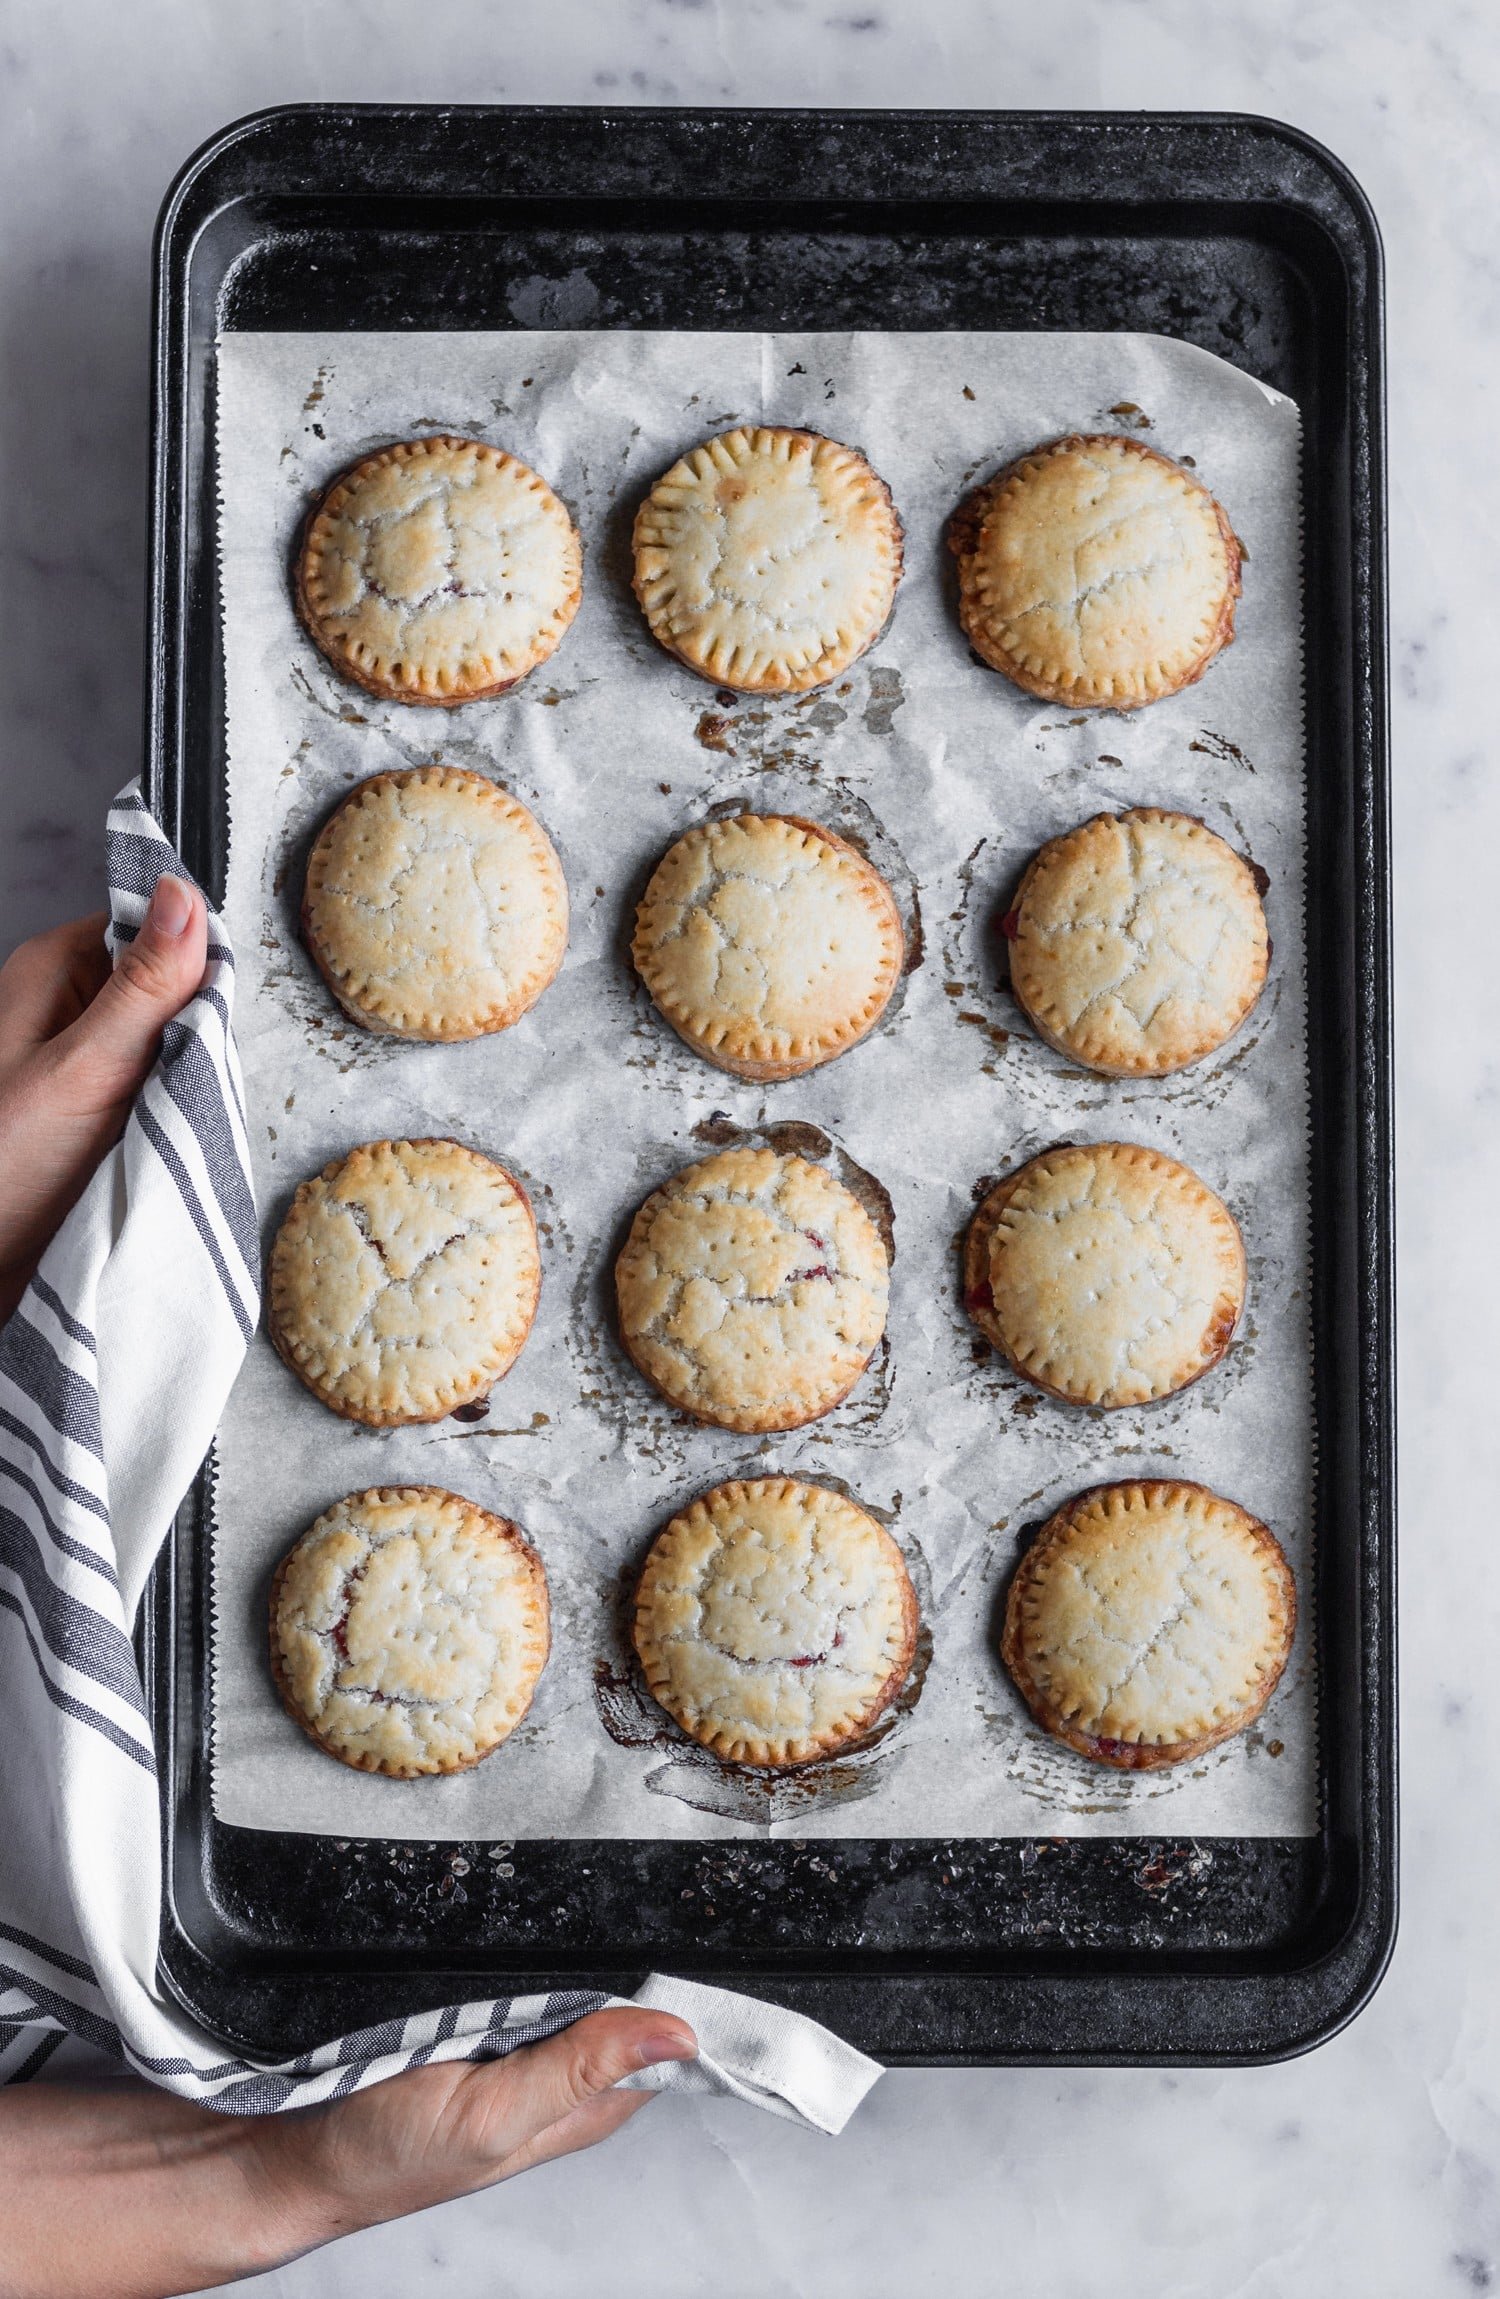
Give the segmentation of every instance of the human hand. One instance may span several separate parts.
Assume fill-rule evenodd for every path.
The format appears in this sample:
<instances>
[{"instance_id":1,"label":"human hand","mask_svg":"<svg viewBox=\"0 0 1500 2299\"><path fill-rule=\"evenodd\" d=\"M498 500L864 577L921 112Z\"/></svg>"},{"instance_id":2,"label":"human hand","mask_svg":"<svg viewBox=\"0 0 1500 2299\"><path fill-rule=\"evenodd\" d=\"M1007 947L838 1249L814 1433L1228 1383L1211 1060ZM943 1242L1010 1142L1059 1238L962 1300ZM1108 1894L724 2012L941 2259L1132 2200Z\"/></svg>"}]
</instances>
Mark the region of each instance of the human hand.
<instances>
[{"instance_id":1,"label":"human hand","mask_svg":"<svg viewBox=\"0 0 1500 2299\"><path fill-rule=\"evenodd\" d=\"M619 2008L592 2014L557 2036L498 2062L446 2064L419 2069L353 2095L335 2109L261 2120L259 2166L269 2193L288 2196L293 2219L311 2214L317 2225L314 2242L472 2191L600 2141L635 2114L654 2094L612 2089L622 2078L654 2063L696 2057L696 2039L685 2021L663 2012Z\"/></svg>"},{"instance_id":2,"label":"human hand","mask_svg":"<svg viewBox=\"0 0 1500 2299\"><path fill-rule=\"evenodd\" d=\"M51 1238L123 1127L131 1102L157 1056L162 1028L198 991L206 961L207 923L203 897L176 877L160 879L137 939L122 950L112 973L104 942L104 913L70 922L21 944L0 969L0 1207L0 1324L11 1315Z\"/></svg>"},{"instance_id":3,"label":"human hand","mask_svg":"<svg viewBox=\"0 0 1500 2299\"><path fill-rule=\"evenodd\" d=\"M146 2085L92 2092L46 2084L0 2093L0 2299L164 2299L265 2270L337 2237L487 2186L606 2138L654 2096L610 2088L643 2066L697 2055L687 2024L661 2011L620 2008L594 2013L558 2035L500 2060L421 2067L322 2107L263 2117L223 2116Z\"/></svg>"}]
</instances>

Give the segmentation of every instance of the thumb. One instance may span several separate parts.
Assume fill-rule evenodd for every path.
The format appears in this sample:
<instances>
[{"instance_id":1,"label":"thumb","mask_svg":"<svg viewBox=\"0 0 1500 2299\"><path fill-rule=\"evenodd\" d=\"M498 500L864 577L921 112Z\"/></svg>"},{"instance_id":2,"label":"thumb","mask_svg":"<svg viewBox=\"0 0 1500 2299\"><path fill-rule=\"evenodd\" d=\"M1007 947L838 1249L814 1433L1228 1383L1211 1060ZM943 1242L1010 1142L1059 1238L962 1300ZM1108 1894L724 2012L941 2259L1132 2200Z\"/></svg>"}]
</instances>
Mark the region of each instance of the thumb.
<instances>
[{"instance_id":1,"label":"thumb","mask_svg":"<svg viewBox=\"0 0 1500 2299\"><path fill-rule=\"evenodd\" d=\"M116 1101L133 1093L146 1076L158 1053L162 1029L190 1000L201 984L206 962L207 920L203 896L182 880L168 874L159 879L135 941L121 947L112 973L80 1018L64 1034L70 1069L77 1065L100 1105Z\"/></svg>"},{"instance_id":2,"label":"thumb","mask_svg":"<svg viewBox=\"0 0 1500 2299\"><path fill-rule=\"evenodd\" d=\"M695 2058L698 2044L689 2025L666 2012L621 2008L591 2014L555 2036L496 2065L524 2078L524 2102L512 2096L507 2103L508 2119L517 2115L532 2132L541 2132L640 2069L666 2060Z\"/></svg>"}]
</instances>

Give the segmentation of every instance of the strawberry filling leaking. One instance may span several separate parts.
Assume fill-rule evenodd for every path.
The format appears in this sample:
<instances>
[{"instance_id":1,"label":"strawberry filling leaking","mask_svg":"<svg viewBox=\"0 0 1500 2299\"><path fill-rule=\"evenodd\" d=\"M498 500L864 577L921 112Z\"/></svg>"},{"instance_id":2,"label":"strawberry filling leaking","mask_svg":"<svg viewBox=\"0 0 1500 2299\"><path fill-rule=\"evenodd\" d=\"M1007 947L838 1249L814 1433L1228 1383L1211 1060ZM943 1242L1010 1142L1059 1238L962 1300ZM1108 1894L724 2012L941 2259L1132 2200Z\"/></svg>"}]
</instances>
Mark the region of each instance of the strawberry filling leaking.
<instances>
[{"instance_id":1,"label":"strawberry filling leaking","mask_svg":"<svg viewBox=\"0 0 1500 2299\"><path fill-rule=\"evenodd\" d=\"M1000 932L1008 940L1015 941L1019 934L1019 909L1011 909L1000 919Z\"/></svg>"},{"instance_id":2,"label":"strawberry filling leaking","mask_svg":"<svg viewBox=\"0 0 1500 2299\"><path fill-rule=\"evenodd\" d=\"M965 1292L965 1306L971 1314L976 1311L991 1312L994 1307L993 1291L988 1281L981 1280Z\"/></svg>"},{"instance_id":3,"label":"strawberry filling leaking","mask_svg":"<svg viewBox=\"0 0 1500 2299\"><path fill-rule=\"evenodd\" d=\"M787 1665L797 1668L806 1668L823 1663L829 1657L826 1652L795 1656L788 1660ZM836 1650L844 1644L844 1632L840 1627L836 1633L831 1649Z\"/></svg>"},{"instance_id":4,"label":"strawberry filling leaking","mask_svg":"<svg viewBox=\"0 0 1500 2299\"><path fill-rule=\"evenodd\" d=\"M1088 1735L1085 1739L1090 1753L1099 1759L1120 1763L1129 1768L1140 1768L1143 1744L1108 1737Z\"/></svg>"},{"instance_id":5,"label":"strawberry filling leaking","mask_svg":"<svg viewBox=\"0 0 1500 2299\"><path fill-rule=\"evenodd\" d=\"M826 1241L817 1233L805 1229L802 1234L823 1258L816 1266L796 1272L799 1279L822 1279L831 1281L835 1274L827 1259L829 1248Z\"/></svg>"},{"instance_id":6,"label":"strawberry filling leaking","mask_svg":"<svg viewBox=\"0 0 1500 2299\"><path fill-rule=\"evenodd\" d=\"M365 1563L355 1569L346 1583L341 1611L331 1626L329 1633L330 1640L339 1663L345 1666L351 1665L348 1641L348 1627L357 1588L368 1566L368 1558Z\"/></svg>"}]
</instances>

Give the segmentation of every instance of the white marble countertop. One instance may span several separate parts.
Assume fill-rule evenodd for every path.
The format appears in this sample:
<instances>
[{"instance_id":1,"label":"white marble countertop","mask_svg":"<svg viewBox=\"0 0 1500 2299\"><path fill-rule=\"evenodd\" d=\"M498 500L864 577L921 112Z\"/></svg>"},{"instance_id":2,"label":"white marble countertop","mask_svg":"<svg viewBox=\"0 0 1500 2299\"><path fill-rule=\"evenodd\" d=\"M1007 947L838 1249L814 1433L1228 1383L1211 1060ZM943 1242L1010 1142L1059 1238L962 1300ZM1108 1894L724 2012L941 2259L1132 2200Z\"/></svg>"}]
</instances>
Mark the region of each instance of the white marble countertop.
<instances>
[{"instance_id":1,"label":"white marble countertop","mask_svg":"<svg viewBox=\"0 0 1500 2299\"><path fill-rule=\"evenodd\" d=\"M1489 767L1495 461L1490 413L1500 334L1495 238L1500 21L1473 4L1423 13L1398 0L924 0L549 0L430 0L418 23L394 0L253 0L213 9L192 0L74 0L66 10L9 11L0 40L0 314L5 345L0 833L1 943L98 903L103 804L139 760L150 226L179 160L226 120L272 102L314 98L1225 109L1275 114L1321 137L1361 178L1382 220L1389 262L1402 1284L1404 1919L1392 1973L1355 2026L1308 2059L1257 2072L913 2072L888 2075L840 2142L819 2141L731 2103L658 2102L607 2149L341 2245L253 2285L269 2299L392 2299L442 2290L681 2299L945 2294L1149 2292L1166 2299L1414 2299L1500 2287L1500 1960L1493 1951L1500 1676L1492 1658L1500 1566L1483 1494L1500 1469L1493 1174L1500 1086L1491 1014L1500 779Z\"/></svg>"}]
</instances>

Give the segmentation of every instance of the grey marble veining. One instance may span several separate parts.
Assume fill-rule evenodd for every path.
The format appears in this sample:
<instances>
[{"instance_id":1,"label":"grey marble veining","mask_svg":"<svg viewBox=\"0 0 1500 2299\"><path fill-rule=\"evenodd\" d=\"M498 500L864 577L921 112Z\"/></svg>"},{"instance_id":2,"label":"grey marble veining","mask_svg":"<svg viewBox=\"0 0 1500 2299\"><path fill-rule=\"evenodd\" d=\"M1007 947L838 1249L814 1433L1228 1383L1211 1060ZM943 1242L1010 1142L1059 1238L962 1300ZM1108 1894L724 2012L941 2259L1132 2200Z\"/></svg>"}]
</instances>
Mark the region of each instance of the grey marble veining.
<instances>
[{"instance_id":1,"label":"grey marble veining","mask_svg":"<svg viewBox=\"0 0 1500 2299\"><path fill-rule=\"evenodd\" d=\"M225 120L276 100L320 98L1222 108L1269 112L1311 130L1353 166L1380 213L1390 261L1393 622L1402 1190L1404 1927L1391 1977L1353 2029L1307 2060L1259 2072L918 2072L887 2077L841 2142L816 2141L731 2104L657 2103L608 2149L346 2244L254 2284L267 2299L382 2299L440 2291L752 2299L1149 2291L1165 2299L1422 2299L1500 2288L1500 1984L1492 1912L1500 1885L1497 1459L1495 1182L1500 1065L1493 1022L1500 780L1493 768L1494 377L1499 366L1500 18L1476 4L1421 12L1404 0L1062 0L1042 9L972 0L557 0L537 11L487 0L430 0L420 24L392 0L259 0L212 10L188 0L74 0L65 10L0 9L0 354L4 360L0 845L4 941L97 902L103 801L138 761L150 226L179 159Z\"/></svg>"}]
</instances>

